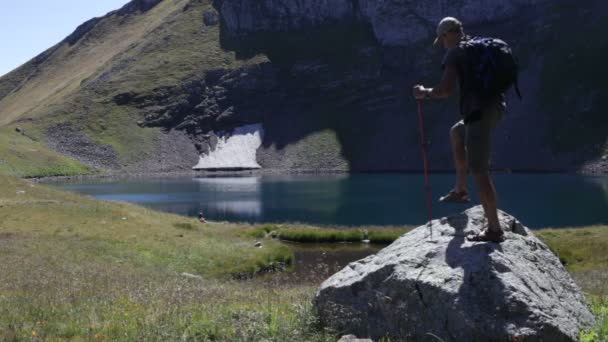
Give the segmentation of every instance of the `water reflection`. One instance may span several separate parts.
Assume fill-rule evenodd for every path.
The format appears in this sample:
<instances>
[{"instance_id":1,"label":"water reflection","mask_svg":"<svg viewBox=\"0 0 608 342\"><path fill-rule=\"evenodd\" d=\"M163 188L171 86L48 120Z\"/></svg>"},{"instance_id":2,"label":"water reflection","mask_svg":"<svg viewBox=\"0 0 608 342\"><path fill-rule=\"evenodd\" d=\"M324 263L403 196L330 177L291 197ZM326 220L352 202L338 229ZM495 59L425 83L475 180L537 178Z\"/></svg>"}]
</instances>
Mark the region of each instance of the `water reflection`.
<instances>
[{"instance_id":1,"label":"water reflection","mask_svg":"<svg viewBox=\"0 0 608 342\"><path fill-rule=\"evenodd\" d=\"M209 205L211 213L217 214L223 216L228 216L232 215L244 217L248 218L250 220L255 220L262 216L262 205L261 201L252 201L254 200L246 201L240 201L226 201L216 202Z\"/></svg>"},{"instance_id":2,"label":"water reflection","mask_svg":"<svg viewBox=\"0 0 608 342\"><path fill-rule=\"evenodd\" d=\"M195 178L191 179L196 183L199 184L201 189L212 188L220 188L225 191L229 191L233 190L240 191L258 191L261 181L261 177L216 177L214 178Z\"/></svg>"},{"instance_id":3,"label":"water reflection","mask_svg":"<svg viewBox=\"0 0 608 342\"><path fill-rule=\"evenodd\" d=\"M187 179L139 179L115 180L111 182L93 181L86 183L56 183L58 187L108 200L115 200L139 203L156 209L195 217L201 209L207 218L218 221L253 222L300 222L324 225L416 225L425 223L426 216L424 180L421 174L364 174L344 175L273 175L238 177L214 177ZM590 177L560 174L499 174L494 177L499 197L499 207L517 217L531 228L575 226L608 223L608 177ZM431 175L433 199L437 198L453 186L453 174ZM440 217L458 213L468 207L457 205L440 205L434 201L433 207L434 217ZM477 196L473 193L473 204L479 203Z\"/></svg>"}]
</instances>

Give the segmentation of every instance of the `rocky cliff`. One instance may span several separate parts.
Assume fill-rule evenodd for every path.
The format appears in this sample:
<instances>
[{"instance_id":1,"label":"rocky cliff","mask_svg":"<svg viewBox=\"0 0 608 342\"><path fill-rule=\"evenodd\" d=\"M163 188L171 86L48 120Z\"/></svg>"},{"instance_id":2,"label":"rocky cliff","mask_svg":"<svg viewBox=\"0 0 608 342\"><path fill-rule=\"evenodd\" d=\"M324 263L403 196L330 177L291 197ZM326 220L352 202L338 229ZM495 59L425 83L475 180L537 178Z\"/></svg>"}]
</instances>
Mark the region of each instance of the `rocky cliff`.
<instances>
[{"instance_id":1,"label":"rocky cliff","mask_svg":"<svg viewBox=\"0 0 608 342\"><path fill-rule=\"evenodd\" d=\"M495 134L493 161L496 168L528 170L575 170L600 159L605 152L608 123L602 117L608 103L599 93L608 84L596 71L608 54L608 47L601 33L607 7L603 1L591 0L582 6L571 1L477 0L446 1L380 0L260 0L165 0L161 1L133 1L124 8L84 24L65 41L0 80L0 123L10 126L27 119L53 149L102 168L129 170L143 167L151 171L186 169L195 165L199 154L215 149L218 135L249 124L262 124L265 136L257 158L262 168L283 169L417 170L421 169L415 105L410 95L412 85L420 82L431 86L439 79L442 51L431 46L436 22L445 15L460 17L468 34L498 36L509 42L521 60L523 102L510 97L508 113ZM447 131L458 118L455 100L424 104L431 169L451 169ZM86 151L69 143L71 134L92 143ZM113 156L107 164L101 157L90 158L93 145L100 147L97 155Z\"/></svg>"},{"instance_id":2,"label":"rocky cliff","mask_svg":"<svg viewBox=\"0 0 608 342\"><path fill-rule=\"evenodd\" d=\"M310 94L310 102L323 108L331 119L346 158L354 169L418 169L420 164L416 145L415 104L409 96L410 86L419 82L431 85L438 80L442 52L430 47L436 22L445 15L457 16L463 21L468 34L502 37L512 45L522 64L521 85L525 96L523 102L510 97L508 114L496 133L495 140L494 166L498 168L546 170L555 169L575 169L592 160L597 159L604 153L608 127L602 116L607 104L598 91L607 84L595 76L593 71L608 54L607 44L591 45L582 42L577 36L600 38L597 33L606 5L598 1L587 2L583 7L568 1L384 1L365 0L319 1L258 1L226 0L218 4L224 23L227 46L246 53L266 53L280 70L288 70L297 88L317 88L320 94ZM446 169L451 167L446 132L457 117L455 104L425 104L430 133L431 168ZM568 23L577 23L575 28Z\"/></svg>"}]
</instances>

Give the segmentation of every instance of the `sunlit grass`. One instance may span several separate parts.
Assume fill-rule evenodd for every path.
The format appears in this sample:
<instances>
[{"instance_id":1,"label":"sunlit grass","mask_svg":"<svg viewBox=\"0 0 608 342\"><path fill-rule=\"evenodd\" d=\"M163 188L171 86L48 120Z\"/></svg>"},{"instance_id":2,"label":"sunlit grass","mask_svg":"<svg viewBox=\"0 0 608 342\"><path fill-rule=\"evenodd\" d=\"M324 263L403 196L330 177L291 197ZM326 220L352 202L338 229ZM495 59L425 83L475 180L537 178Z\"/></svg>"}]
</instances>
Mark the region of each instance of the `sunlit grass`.
<instances>
[{"instance_id":1,"label":"sunlit grass","mask_svg":"<svg viewBox=\"0 0 608 342\"><path fill-rule=\"evenodd\" d=\"M361 242L367 239L370 243L389 244L410 230L410 227L381 227L377 226L347 227L340 227L336 228L330 227L319 227L297 224L283 224L281 225L264 225L246 229L243 235L259 238L270 236L284 241L306 243L325 243L348 242Z\"/></svg>"},{"instance_id":2,"label":"sunlit grass","mask_svg":"<svg viewBox=\"0 0 608 342\"><path fill-rule=\"evenodd\" d=\"M608 341L608 296L592 296L589 301L591 311L596 318L596 325L593 329L586 331L582 331L579 335L579 340L582 342L599 342Z\"/></svg>"},{"instance_id":3,"label":"sunlit grass","mask_svg":"<svg viewBox=\"0 0 608 342\"><path fill-rule=\"evenodd\" d=\"M605 252L608 245L608 226L593 226L591 227L565 229L544 229L534 233L547 244L556 255L558 255L563 264L571 271L583 271L602 268L608 268L608 253Z\"/></svg>"},{"instance_id":4,"label":"sunlit grass","mask_svg":"<svg viewBox=\"0 0 608 342\"><path fill-rule=\"evenodd\" d=\"M154 211L131 204L98 201L85 197L52 189L13 178L0 176L0 186L4 190L0 197L0 232L20 237L25 236L40 239L44 241L77 239L88 242L89 248L102 248L102 254L125 258L141 264L167 267L176 272L186 272L216 277L246 272L254 272L275 263L291 263L291 256L288 248L275 241L267 241L262 248L255 248L253 239L240 238L236 233L242 228L237 225L210 223L204 225L194 219Z\"/></svg>"},{"instance_id":5,"label":"sunlit grass","mask_svg":"<svg viewBox=\"0 0 608 342\"><path fill-rule=\"evenodd\" d=\"M243 281L189 278L163 267L151 265L141 265L126 258L116 258L96 254L104 252L76 239L52 241L37 241L33 239L15 237L11 240L0 241L2 248L0 271L4 279L0 284L0 340L29 339L34 332L41 339L53 338L119 341L146 340L266 340L332 340L331 336L317 328L310 304L314 290L312 285L293 286L259 281Z\"/></svg>"},{"instance_id":6,"label":"sunlit grass","mask_svg":"<svg viewBox=\"0 0 608 342\"><path fill-rule=\"evenodd\" d=\"M29 130L30 126L19 125L28 128L23 134L15 130L17 126L6 127L0 129L0 173L8 174L21 177L34 177L57 176L83 174L93 173L93 171L84 165L74 160L48 149L42 142L34 140Z\"/></svg>"},{"instance_id":7,"label":"sunlit grass","mask_svg":"<svg viewBox=\"0 0 608 342\"><path fill-rule=\"evenodd\" d=\"M123 340L265 340L334 340L331 336L316 326L310 303L315 290L313 285L286 285L257 279L246 281L233 280L235 275L254 274L278 263L289 264L293 256L288 248L275 241L264 241L262 248L255 248L251 238L238 236L243 226L217 223L203 224L193 219L155 212L135 205L99 201L6 176L0 176L0 271L0 340L51 339Z\"/></svg>"},{"instance_id":8,"label":"sunlit grass","mask_svg":"<svg viewBox=\"0 0 608 342\"><path fill-rule=\"evenodd\" d=\"M586 293L590 308L596 319L596 326L589 331L582 331L578 339L583 342L597 342L608 341L608 255L605 251L608 247L608 226L594 226L581 228L561 229L544 229L534 233L545 242L558 257L582 289Z\"/></svg>"}]
</instances>

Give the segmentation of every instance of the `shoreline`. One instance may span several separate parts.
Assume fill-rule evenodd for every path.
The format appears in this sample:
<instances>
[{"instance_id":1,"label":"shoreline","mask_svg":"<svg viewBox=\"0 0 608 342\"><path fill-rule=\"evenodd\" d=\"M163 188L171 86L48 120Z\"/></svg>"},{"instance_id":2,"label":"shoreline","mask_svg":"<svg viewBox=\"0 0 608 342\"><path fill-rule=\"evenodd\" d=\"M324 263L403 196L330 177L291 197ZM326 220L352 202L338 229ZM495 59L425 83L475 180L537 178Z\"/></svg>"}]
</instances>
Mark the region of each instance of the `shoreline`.
<instances>
[{"instance_id":1,"label":"shoreline","mask_svg":"<svg viewBox=\"0 0 608 342\"><path fill-rule=\"evenodd\" d=\"M279 175L351 175L374 174L422 174L424 170L378 170L370 171L360 170L356 171L323 169L291 169L287 170L279 169L256 169L254 170L228 170L206 171L180 171L158 172L129 172L121 171L93 174L88 174L61 176L23 177L21 178L28 180L42 183L65 180L99 180L103 179L112 180L124 179L153 178L178 178L189 177L196 178L237 176L235 177L250 176ZM507 169L493 170L491 174L564 174L586 176L608 176L608 169L585 169L573 170L563 169L547 170L529 169L513 170ZM455 172L452 170L440 170L431 170L429 174L448 174Z\"/></svg>"}]
</instances>

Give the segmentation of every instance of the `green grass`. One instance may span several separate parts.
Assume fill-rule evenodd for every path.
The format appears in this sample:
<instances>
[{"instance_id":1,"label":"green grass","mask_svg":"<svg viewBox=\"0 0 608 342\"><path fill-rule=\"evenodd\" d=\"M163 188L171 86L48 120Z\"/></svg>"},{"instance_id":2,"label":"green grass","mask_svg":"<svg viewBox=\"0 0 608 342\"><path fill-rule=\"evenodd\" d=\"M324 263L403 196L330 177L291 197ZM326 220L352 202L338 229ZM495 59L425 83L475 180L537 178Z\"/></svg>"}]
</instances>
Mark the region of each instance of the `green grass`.
<instances>
[{"instance_id":1,"label":"green grass","mask_svg":"<svg viewBox=\"0 0 608 342\"><path fill-rule=\"evenodd\" d=\"M56 340L207 340L334 341L336 337L319 326L310 304L318 284L290 284L273 275L239 280L233 277L265 271L281 263L291 263L292 252L271 236L287 237L316 242L320 239L336 241L347 240L359 241L366 232L369 238L388 242L405 232L408 228L379 229L370 226L351 230L318 228L299 225L247 225L216 223L202 224L194 219L156 212L130 204L98 201L8 176L0 176L0 272L0 340L23 340L27 339ZM590 331L581 332L582 341L601 341L606 339L608 302L605 283L608 278L608 260L602 253L608 244L608 226L542 230L537 233L561 258L586 293L599 324ZM255 239L262 239L262 248L254 248Z\"/></svg>"},{"instance_id":2,"label":"green grass","mask_svg":"<svg viewBox=\"0 0 608 342\"><path fill-rule=\"evenodd\" d=\"M10 271L0 287L0 340L26 340L35 336L40 339L75 339L116 341L151 340L243 340L335 340L317 327L310 303L312 288L304 286L289 287L259 282L243 282L190 279L168 272L161 268L148 268L134 267L127 263L113 263L87 259L79 260L43 260L45 256L29 256L18 261L19 254L10 259L18 262L22 268L0 266L1 271ZM65 256L78 256L67 252ZM16 245L11 251L22 247Z\"/></svg>"},{"instance_id":3,"label":"green grass","mask_svg":"<svg viewBox=\"0 0 608 342\"><path fill-rule=\"evenodd\" d=\"M310 133L310 134L301 138L296 144L292 144L290 151L291 155L296 156L299 164L292 166L302 169L327 169L327 158L319 158L319 156L332 156L331 160L336 163L330 167L332 168L345 170L349 168L348 162L342 158L342 144L336 132L330 129L323 129L323 130ZM329 116L331 113L324 113ZM320 118L314 118L315 121Z\"/></svg>"},{"instance_id":4,"label":"green grass","mask_svg":"<svg viewBox=\"0 0 608 342\"><path fill-rule=\"evenodd\" d=\"M596 326L592 329L587 331L583 331L579 334L579 338L580 342L599 342L608 341L608 296L595 296L590 298L590 307L592 312L596 318L597 322Z\"/></svg>"},{"instance_id":5,"label":"green grass","mask_svg":"<svg viewBox=\"0 0 608 342\"><path fill-rule=\"evenodd\" d=\"M281 225L264 225L251 228L245 228L241 235L257 238L271 237L286 241L304 243L328 243L351 242L360 242L364 240L368 240L372 243L383 244L387 244L391 243L411 229L408 227L385 227L369 226L354 228L346 227L332 228L328 228L309 226L294 224L285 224Z\"/></svg>"},{"instance_id":6,"label":"green grass","mask_svg":"<svg viewBox=\"0 0 608 342\"><path fill-rule=\"evenodd\" d=\"M197 229L196 225L195 225L191 223L175 223L172 225L176 228L187 230L195 230Z\"/></svg>"},{"instance_id":7,"label":"green grass","mask_svg":"<svg viewBox=\"0 0 608 342\"><path fill-rule=\"evenodd\" d=\"M278 237L283 240L297 242L311 242L318 243L322 242L326 243L339 242L359 242L363 240L364 236L363 231L356 229L348 229L344 230L332 229L302 228L296 228L283 229L278 232Z\"/></svg>"},{"instance_id":8,"label":"green grass","mask_svg":"<svg viewBox=\"0 0 608 342\"><path fill-rule=\"evenodd\" d=\"M276 238L276 232L281 228L274 225L261 225L263 226L248 227L244 228L242 232L241 231L241 236L249 237L257 239L266 238L269 234L273 234Z\"/></svg>"},{"instance_id":9,"label":"green grass","mask_svg":"<svg viewBox=\"0 0 608 342\"><path fill-rule=\"evenodd\" d=\"M20 125L20 127L25 127L25 135L15 131L16 126L5 127L0 129L0 173L21 177L31 177L62 176L93 173L93 170L75 160L71 159L49 149L42 142L35 140L38 132L29 130L29 125Z\"/></svg>"},{"instance_id":10,"label":"green grass","mask_svg":"<svg viewBox=\"0 0 608 342\"><path fill-rule=\"evenodd\" d=\"M391 243L411 229L412 228L384 228L380 229L368 229L368 238L371 243L386 244Z\"/></svg>"},{"instance_id":11,"label":"green grass","mask_svg":"<svg viewBox=\"0 0 608 342\"><path fill-rule=\"evenodd\" d=\"M291 263L292 253L278 242L270 240L264 242L263 248L254 248L252 239L240 236L243 226L217 223L201 224L193 219L156 212L129 204L98 201L7 176L0 176L0 275L0 340L59 339L129 341L136 340L289 340L331 341L336 338L317 326L310 302L314 292L314 285L289 285L273 282L273 278L258 278L246 281L235 281L233 276L262 271L277 263Z\"/></svg>"},{"instance_id":12,"label":"green grass","mask_svg":"<svg viewBox=\"0 0 608 342\"><path fill-rule=\"evenodd\" d=\"M105 104L97 109L96 115L88 117L84 132L90 139L100 145L110 146L116 153L120 161L124 164L136 163L154 152L154 138L158 133L158 129L152 128L145 128L139 127L136 123L139 118L137 114L131 108Z\"/></svg>"},{"instance_id":13,"label":"green grass","mask_svg":"<svg viewBox=\"0 0 608 342\"><path fill-rule=\"evenodd\" d=\"M605 252L608 245L608 226L596 226L592 227L565 229L545 229L535 232L536 236L545 242L560 259L565 266L572 272L587 271L595 269L608 268L608 254Z\"/></svg>"},{"instance_id":14,"label":"green grass","mask_svg":"<svg viewBox=\"0 0 608 342\"><path fill-rule=\"evenodd\" d=\"M87 250L102 249L99 254L128 260L144 266L166 267L175 272L187 272L213 277L220 277L247 272L253 273L274 263L290 263L292 255L287 248L278 242L268 241L262 249L255 248L252 241L239 237L237 233L241 228L237 225L211 223L203 225L194 219L161 213L125 203L101 202L88 198L47 188L10 177L0 176L0 185L3 190L0 200L0 231L15 236L34 236L38 239L57 243L74 239L87 242Z\"/></svg>"},{"instance_id":15,"label":"green grass","mask_svg":"<svg viewBox=\"0 0 608 342\"><path fill-rule=\"evenodd\" d=\"M583 342L599 342L608 340L608 286L608 256L605 252L608 245L608 226L595 226L582 228L562 229L543 229L534 233L545 242L560 259L582 289L586 293L590 308L597 321L595 327L589 331L582 331L578 339Z\"/></svg>"}]
</instances>

